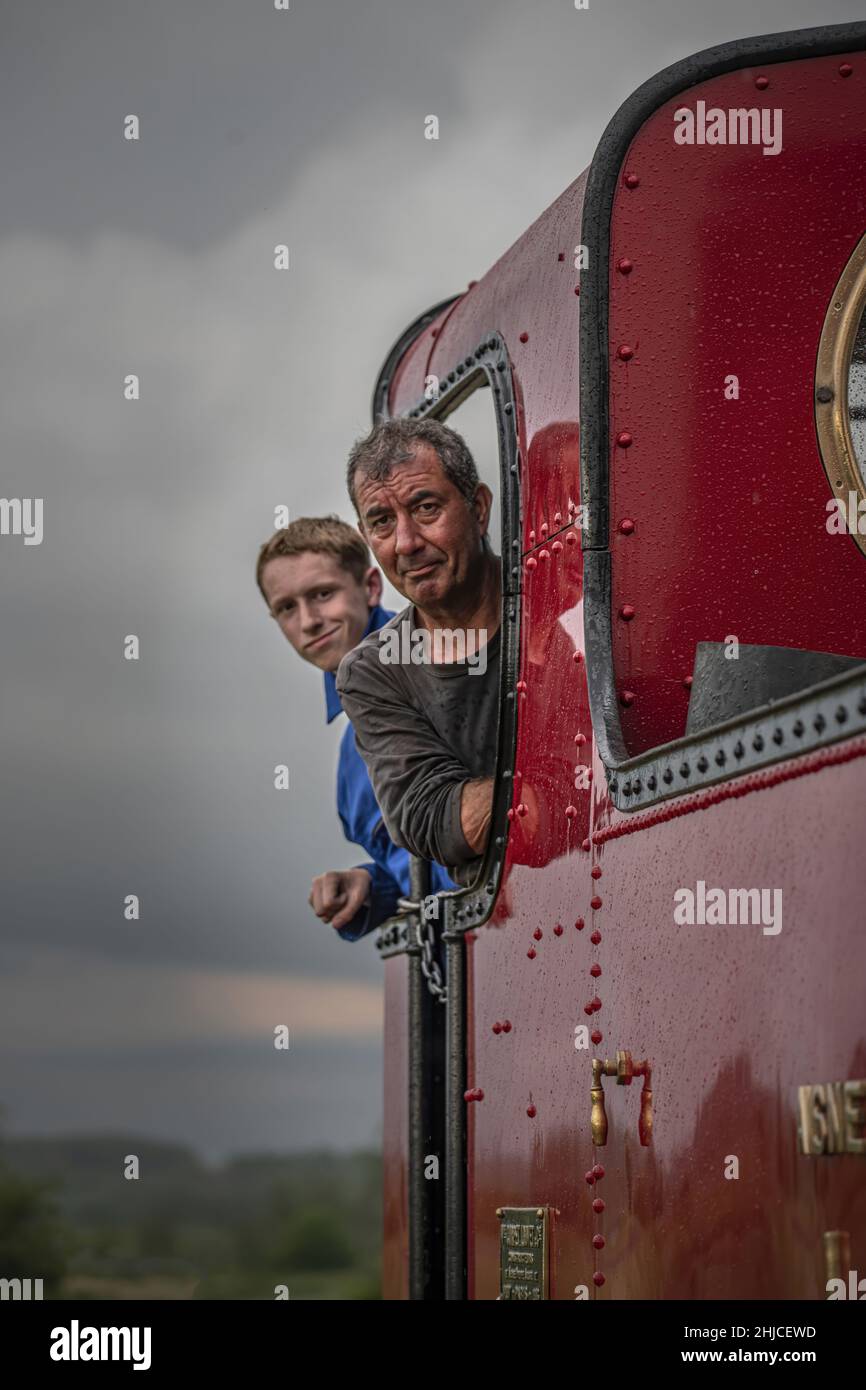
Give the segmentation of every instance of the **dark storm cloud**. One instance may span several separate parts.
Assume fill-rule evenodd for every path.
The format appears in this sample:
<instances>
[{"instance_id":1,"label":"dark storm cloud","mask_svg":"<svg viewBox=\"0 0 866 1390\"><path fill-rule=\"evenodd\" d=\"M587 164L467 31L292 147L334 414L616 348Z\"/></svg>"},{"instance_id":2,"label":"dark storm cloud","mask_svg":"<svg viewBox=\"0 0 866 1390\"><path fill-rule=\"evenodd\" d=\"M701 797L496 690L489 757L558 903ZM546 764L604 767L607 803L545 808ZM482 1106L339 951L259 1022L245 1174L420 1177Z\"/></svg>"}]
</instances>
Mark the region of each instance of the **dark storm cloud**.
<instances>
[{"instance_id":1,"label":"dark storm cloud","mask_svg":"<svg viewBox=\"0 0 866 1390\"><path fill-rule=\"evenodd\" d=\"M3 635L3 962L0 1008L9 1048L25 1035L14 995L51 1012L50 1046L16 1048L15 1073L1 1097L15 1130L112 1126L120 1113L164 1137L189 1133L190 1096L202 1142L227 1149L264 1142L298 1147L334 1134L363 1144L379 1111L378 1055L364 995L357 1005L358 1062L347 1081L335 1039L310 1035L294 1085L319 1080L274 1118L274 1095L249 1052L239 1052L231 1086L220 1092L221 1051L204 1064L181 1025L189 1010L214 1048L213 1019L191 1007L206 982L259 1000L265 1032L277 1021L274 997L247 988L270 972L292 1002L306 982L334 1036L343 1030L345 1007L323 987L357 982L376 997L382 969L371 944L349 947L313 918L306 903L310 874L364 858L341 841L332 799L337 729L325 729L320 675L298 663L267 617L253 580L254 557L280 502L297 514L348 509L342 478L347 447L368 425L371 384L391 340L419 311L483 273L584 167L615 106L653 71L698 48L746 34L861 17L861 4L766 0L738 3L566 3L293 0L288 15L261 3L22 3L3 5L0 104L4 141L0 243L3 494L45 498L44 544L0 537L0 629ZM124 1035L113 1004L73 1064L62 1043L117 998L127 1001L135 1037ZM292 269L281 276L271 267L275 243L289 243ZM141 374L141 401L123 402L125 373ZM141 141L122 141L123 116L141 117ZM291 792L273 790L274 764L290 765ZM125 894L141 896L141 922L123 920ZM141 637L141 661L123 661L125 634ZM439 115L440 141L423 140L424 116ZM112 1036L131 1070L109 1062ZM226 1048L249 1046L226 1028Z\"/></svg>"}]
</instances>

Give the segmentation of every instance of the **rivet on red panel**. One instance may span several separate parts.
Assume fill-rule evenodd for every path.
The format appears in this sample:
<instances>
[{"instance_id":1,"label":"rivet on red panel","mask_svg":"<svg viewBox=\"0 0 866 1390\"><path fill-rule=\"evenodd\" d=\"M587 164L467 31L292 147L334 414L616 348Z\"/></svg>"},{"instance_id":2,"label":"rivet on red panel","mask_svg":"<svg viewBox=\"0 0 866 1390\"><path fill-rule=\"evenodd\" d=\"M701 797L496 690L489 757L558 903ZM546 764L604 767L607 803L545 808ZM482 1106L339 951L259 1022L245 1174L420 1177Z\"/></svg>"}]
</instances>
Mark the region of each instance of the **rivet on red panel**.
<instances>
[{"instance_id":1,"label":"rivet on red panel","mask_svg":"<svg viewBox=\"0 0 866 1390\"><path fill-rule=\"evenodd\" d=\"M625 518L620 523L619 529L622 534L627 535L631 535L635 529L635 524L633 520L629 518Z\"/></svg>"}]
</instances>

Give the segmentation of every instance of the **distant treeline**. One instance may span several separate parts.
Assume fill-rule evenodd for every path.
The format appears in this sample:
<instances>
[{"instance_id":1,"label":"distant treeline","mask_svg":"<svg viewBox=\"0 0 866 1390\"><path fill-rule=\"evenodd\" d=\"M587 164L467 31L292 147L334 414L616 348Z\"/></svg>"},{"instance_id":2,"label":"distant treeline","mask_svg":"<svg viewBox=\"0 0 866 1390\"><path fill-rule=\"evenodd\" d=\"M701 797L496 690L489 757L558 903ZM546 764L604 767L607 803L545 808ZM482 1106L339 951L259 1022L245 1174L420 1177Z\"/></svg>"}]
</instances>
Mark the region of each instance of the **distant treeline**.
<instances>
[{"instance_id":1,"label":"distant treeline","mask_svg":"<svg viewBox=\"0 0 866 1390\"><path fill-rule=\"evenodd\" d=\"M381 1156L374 1152L238 1156L217 1167L205 1164L188 1148L128 1135L113 1137L76 1136L46 1139L0 1138L0 1278L43 1279L44 1298L274 1298L276 1286L286 1285L290 1299L372 1299L380 1297ZM140 1177L124 1178L124 1156L137 1155Z\"/></svg>"}]
</instances>

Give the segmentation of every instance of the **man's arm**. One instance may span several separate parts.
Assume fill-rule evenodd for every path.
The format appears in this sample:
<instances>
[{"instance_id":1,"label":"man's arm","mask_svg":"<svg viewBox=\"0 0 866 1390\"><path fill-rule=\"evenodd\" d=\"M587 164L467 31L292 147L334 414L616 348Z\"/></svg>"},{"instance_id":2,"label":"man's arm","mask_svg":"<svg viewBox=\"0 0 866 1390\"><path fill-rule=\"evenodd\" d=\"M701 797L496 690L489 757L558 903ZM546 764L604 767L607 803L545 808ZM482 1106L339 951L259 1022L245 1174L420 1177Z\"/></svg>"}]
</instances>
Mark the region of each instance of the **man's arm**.
<instances>
[{"instance_id":1,"label":"man's arm","mask_svg":"<svg viewBox=\"0 0 866 1390\"><path fill-rule=\"evenodd\" d=\"M337 678L337 688L355 731L356 744L366 764L388 833L395 843L420 857L451 867L473 860L478 852L464 834L461 806L464 785L473 781L468 770L445 744L428 719L407 700L395 684L391 668L378 664L376 652L365 660L362 648L357 648L342 661ZM478 816L474 793L470 793L473 826ZM487 830L479 818L476 835Z\"/></svg>"},{"instance_id":2,"label":"man's arm","mask_svg":"<svg viewBox=\"0 0 866 1390\"><path fill-rule=\"evenodd\" d=\"M492 811L494 779L489 777L465 782L462 787L460 807L460 818L462 831L469 846L478 854L483 853L488 838Z\"/></svg>"}]
</instances>

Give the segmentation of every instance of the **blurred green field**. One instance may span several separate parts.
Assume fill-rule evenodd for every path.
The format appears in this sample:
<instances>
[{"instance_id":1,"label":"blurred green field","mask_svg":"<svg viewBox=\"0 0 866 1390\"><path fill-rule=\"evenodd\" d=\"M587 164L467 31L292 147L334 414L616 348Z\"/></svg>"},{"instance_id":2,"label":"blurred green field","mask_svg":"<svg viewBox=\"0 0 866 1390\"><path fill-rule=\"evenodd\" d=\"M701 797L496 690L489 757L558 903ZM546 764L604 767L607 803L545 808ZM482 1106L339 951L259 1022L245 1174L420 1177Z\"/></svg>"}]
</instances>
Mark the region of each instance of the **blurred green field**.
<instances>
[{"instance_id":1,"label":"blurred green field","mask_svg":"<svg viewBox=\"0 0 866 1390\"><path fill-rule=\"evenodd\" d=\"M0 1278L42 1278L45 1299L274 1299L276 1286L286 1286L290 1300L370 1300L380 1298L381 1158L376 1152L241 1156L218 1166L206 1165L188 1148L122 1136L0 1140ZM140 1178L131 1181L123 1176L125 1155L138 1155Z\"/></svg>"}]
</instances>

